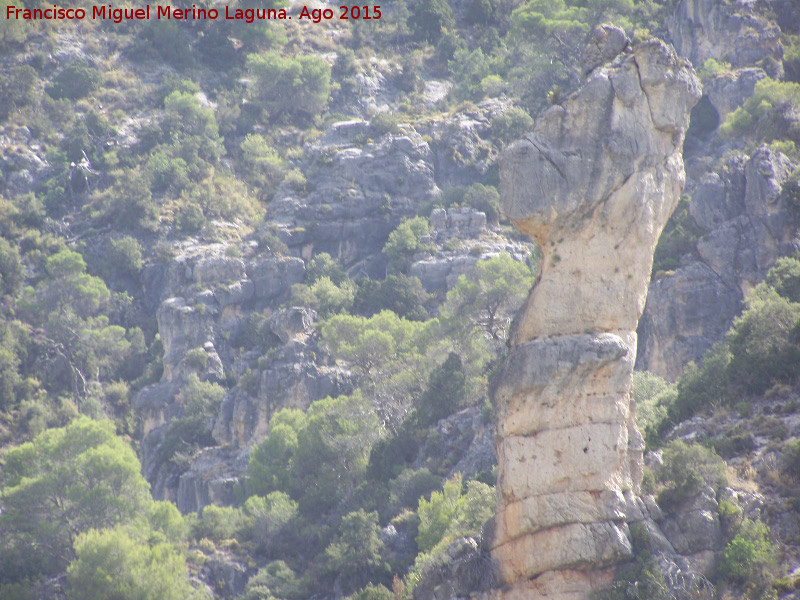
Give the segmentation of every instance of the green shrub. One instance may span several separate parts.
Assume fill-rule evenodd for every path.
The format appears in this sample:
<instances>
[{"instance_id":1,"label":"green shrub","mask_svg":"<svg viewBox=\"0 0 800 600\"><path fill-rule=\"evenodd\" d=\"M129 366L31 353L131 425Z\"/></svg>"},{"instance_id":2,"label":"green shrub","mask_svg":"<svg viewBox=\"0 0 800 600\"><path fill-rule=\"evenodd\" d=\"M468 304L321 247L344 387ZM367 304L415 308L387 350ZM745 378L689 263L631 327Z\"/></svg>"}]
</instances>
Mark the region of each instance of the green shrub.
<instances>
[{"instance_id":1,"label":"green shrub","mask_svg":"<svg viewBox=\"0 0 800 600\"><path fill-rule=\"evenodd\" d=\"M319 114L326 105L330 91L330 67L326 61L317 56L304 55L284 57L273 52L262 54L251 54L247 60L247 66L254 78L252 86L252 97L262 105L272 120L284 114L309 117Z\"/></svg>"},{"instance_id":2,"label":"green shrub","mask_svg":"<svg viewBox=\"0 0 800 600\"><path fill-rule=\"evenodd\" d=\"M727 336L731 357L727 370L729 381L740 389L750 393L759 394L764 392L776 382L792 382L800 372L800 349L795 331L800 321L800 304L787 300L770 287L760 284L746 300L747 307L743 314L735 320ZM785 273L783 262L774 273L771 269L772 280L783 286L797 285L790 277L781 277L780 273Z\"/></svg>"},{"instance_id":3,"label":"green shrub","mask_svg":"<svg viewBox=\"0 0 800 600\"><path fill-rule=\"evenodd\" d=\"M167 432L157 454L159 462L165 462L177 458L186 462L197 449L214 445L214 441L211 435L211 427L212 419L216 414L225 392L224 388L215 383L202 382L196 374L192 373L188 377L184 386L177 400L182 405L183 411L181 416L172 420L169 424Z\"/></svg>"},{"instance_id":4,"label":"green shrub","mask_svg":"<svg viewBox=\"0 0 800 600\"><path fill-rule=\"evenodd\" d=\"M366 475L371 480L387 482L395 477L399 476L405 467L413 461L419 449L421 435L419 429L411 427L411 423L408 419L397 435L379 440L371 449Z\"/></svg>"},{"instance_id":5,"label":"green shrub","mask_svg":"<svg viewBox=\"0 0 800 600\"><path fill-rule=\"evenodd\" d=\"M478 183L470 186L466 189L463 198L463 203L467 206L486 213L487 223L491 225L498 225L500 218L499 199L499 194L497 188Z\"/></svg>"},{"instance_id":6,"label":"green shrub","mask_svg":"<svg viewBox=\"0 0 800 600\"><path fill-rule=\"evenodd\" d=\"M508 144L516 140L521 138L532 129L534 121L528 112L522 108L516 107L512 107L507 111L494 117L491 121L491 125L492 137L504 144Z\"/></svg>"},{"instance_id":7,"label":"green shrub","mask_svg":"<svg viewBox=\"0 0 800 600\"><path fill-rule=\"evenodd\" d=\"M746 431L741 430L737 431L733 431L725 435L713 438L707 442L707 445L720 455L723 458L728 459L746 454L755 449L755 442L752 435Z\"/></svg>"},{"instance_id":8,"label":"green shrub","mask_svg":"<svg viewBox=\"0 0 800 600\"><path fill-rule=\"evenodd\" d=\"M430 232L430 226L427 218L421 217L416 217L404 221L392 232L382 250L389 259L390 268L404 272L410 265L412 256L423 249L422 237Z\"/></svg>"},{"instance_id":9,"label":"green shrub","mask_svg":"<svg viewBox=\"0 0 800 600\"><path fill-rule=\"evenodd\" d=\"M725 121L720 127L720 134L727 137L744 136L769 142L775 139L788 139L800 144L800 125L795 116L800 110L800 83L778 81L768 78L757 82L752 96L748 98L742 107L738 108L727 116Z\"/></svg>"},{"instance_id":10,"label":"green shrub","mask_svg":"<svg viewBox=\"0 0 800 600\"><path fill-rule=\"evenodd\" d=\"M329 277L323 276L310 285L296 284L292 286L292 303L296 305L305 305L316 309L322 318L326 318L336 314L349 313L355 299L355 285L348 279L338 286L332 282Z\"/></svg>"},{"instance_id":11,"label":"green shrub","mask_svg":"<svg viewBox=\"0 0 800 600\"><path fill-rule=\"evenodd\" d=\"M46 87L45 90L48 95L57 100L64 99L76 100L86 96L98 86L102 81L102 75L99 71L83 61L78 61L69 65L60 72L53 80L51 85Z\"/></svg>"},{"instance_id":12,"label":"green shrub","mask_svg":"<svg viewBox=\"0 0 800 600\"><path fill-rule=\"evenodd\" d=\"M468 24L479 25L485 27L494 21L495 6L492 0L470 0L466 7L465 18Z\"/></svg>"},{"instance_id":13,"label":"green shrub","mask_svg":"<svg viewBox=\"0 0 800 600\"><path fill-rule=\"evenodd\" d=\"M286 163L278 154L276 150L269 145L263 136L256 134L248 134L241 145L241 164L243 174L251 184L272 190L283 179L286 169Z\"/></svg>"},{"instance_id":14,"label":"green shrub","mask_svg":"<svg viewBox=\"0 0 800 600\"><path fill-rule=\"evenodd\" d=\"M75 559L67 570L69 584L66 596L69 600L82 600L89 598L100 600L188 600L193 596L184 558L179 550L167 543L147 539L144 533L131 532L121 527L111 529L91 530L78 537L75 542Z\"/></svg>"},{"instance_id":15,"label":"green shrub","mask_svg":"<svg viewBox=\"0 0 800 600\"><path fill-rule=\"evenodd\" d=\"M393 593L384 586L379 584L377 585L369 584L357 593L351 596L349 600L392 600L394 597Z\"/></svg>"},{"instance_id":16,"label":"green shrub","mask_svg":"<svg viewBox=\"0 0 800 600\"><path fill-rule=\"evenodd\" d=\"M394 513L398 513L404 508L417 508L420 498L428 497L432 492L441 486L441 478L433 474L426 468L415 470L409 468L401 472L390 484L390 500Z\"/></svg>"},{"instance_id":17,"label":"green shrub","mask_svg":"<svg viewBox=\"0 0 800 600\"><path fill-rule=\"evenodd\" d=\"M429 502L420 497L418 510L419 522L419 532L416 539L420 551L407 578L408 585L413 589L427 565L443 555L451 543L459 537L480 537L483 525L494 516L496 501L495 489L482 482L471 480L467 482L466 491L463 490L461 477L458 473L445 483L442 492L433 492Z\"/></svg>"},{"instance_id":18,"label":"green shrub","mask_svg":"<svg viewBox=\"0 0 800 600\"><path fill-rule=\"evenodd\" d=\"M782 469L784 473L797 480L800 480L800 440L795 440L795 441L785 443L781 450L783 454L783 465Z\"/></svg>"},{"instance_id":19,"label":"green shrub","mask_svg":"<svg viewBox=\"0 0 800 600\"><path fill-rule=\"evenodd\" d=\"M206 218L201 207L197 204L192 202L183 207L178 214L176 220L177 229L181 232L185 234L197 233L206 225Z\"/></svg>"},{"instance_id":20,"label":"green shrub","mask_svg":"<svg viewBox=\"0 0 800 600\"><path fill-rule=\"evenodd\" d=\"M445 32L455 27L455 15L446 0L419 0L415 5L408 19L408 25L416 39L436 44Z\"/></svg>"},{"instance_id":21,"label":"green shrub","mask_svg":"<svg viewBox=\"0 0 800 600\"><path fill-rule=\"evenodd\" d=\"M697 241L704 234L704 230L699 227L689 211L689 197L683 197L673 213L659 239L654 255L652 273L655 275L663 271L670 271L679 267L681 256L695 251Z\"/></svg>"},{"instance_id":22,"label":"green shrub","mask_svg":"<svg viewBox=\"0 0 800 600\"><path fill-rule=\"evenodd\" d=\"M277 598L284 600L296 600L301 597L300 582L291 568L283 560L278 560L269 563L249 579L241 600L273 600Z\"/></svg>"},{"instance_id":23,"label":"green shrub","mask_svg":"<svg viewBox=\"0 0 800 600\"><path fill-rule=\"evenodd\" d=\"M195 63L188 37L179 24L171 20L160 19L147 22L139 31L140 40L134 51L138 54L156 56L168 63L180 71L190 67Z\"/></svg>"},{"instance_id":24,"label":"green shrub","mask_svg":"<svg viewBox=\"0 0 800 600\"><path fill-rule=\"evenodd\" d=\"M387 276L383 281L377 281L366 277L357 281L358 286L353 304L353 311L358 314L370 317L384 310L389 310L403 318L415 321L425 321L429 316L424 304L430 300L430 295L425 292L418 278L398 274Z\"/></svg>"},{"instance_id":25,"label":"green shrub","mask_svg":"<svg viewBox=\"0 0 800 600\"><path fill-rule=\"evenodd\" d=\"M393 113L387 112L382 112L374 116L370 121L370 130L372 134L376 139L387 134L395 134L399 132L398 119Z\"/></svg>"},{"instance_id":26,"label":"green shrub","mask_svg":"<svg viewBox=\"0 0 800 600\"><path fill-rule=\"evenodd\" d=\"M26 65L18 67L6 67L0 78L0 119L4 119L15 109L34 104L36 99L36 85L38 81L38 75L32 67ZM3 41L0 37L0 47Z\"/></svg>"},{"instance_id":27,"label":"green shrub","mask_svg":"<svg viewBox=\"0 0 800 600\"><path fill-rule=\"evenodd\" d=\"M672 404L667 408L668 418L662 421L659 427L659 433L663 433L668 427L688 418L700 411L712 406L726 404L730 399L730 392L728 382L728 367L731 360L731 353L725 341L716 344L704 355L702 369L692 362L686 367L683 375L677 383L677 393Z\"/></svg>"},{"instance_id":28,"label":"green shrub","mask_svg":"<svg viewBox=\"0 0 800 600\"><path fill-rule=\"evenodd\" d=\"M800 219L800 169L795 169L791 175L783 183L781 191L781 199L795 219Z\"/></svg>"},{"instance_id":29,"label":"green shrub","mask_svg":"<svg viewBox=\"0 0 800 600\"><path fill-rule=\"evenodd\" d=\"M278 490L288 493L299 504L301 515L318 515L330 509L353 491L364 478L371 448L376 440L378 429L377 418L370 404L358 391L350 396L330 397L313 402L306 413L295 409L281 409L271 418L269 434L262 444L255 447L250 453L248 491L257 494L263 494Z\"/></svg>"},{"instance_id":30,"label":"green shrub","mask_svg":"<svg viewBox=\"0 0 800 600\"><path fill-rule=\"evenodd\" d=\"M377 512L367 513L361 509L345 516L338 528L338 534L333 542L324 551L324 563L326 571L337 579L345 593L350 593L365 586L371 579L387 573L388 567L381 557L384 545L380 535L380 529Z\"/></svg>"},{"instance_id":31,"label":"green shrub","mask_svg":"<svg viewBox=\"0 0 800 600\"><path fill-rule=\"evenodd\" d=\"M727 72L731 70L731 64L724 61L718 61L712 58L708 58L703 63L697 71L698 75L704 83L721 73Z\"/></svg>"},{"instance_id":32,"label":"green shrub","mask_svg":"<svg viewBox=\"0 0 800 600\"><path fill-rule=\"evenodd\" d=\"M24 281L24 271L17 246L11 244L4 238L0 237L0 289L4 295L8 295L15 296L20 292Z\"/></svg>"},{"instance_id":33,"label":"green shrub","mask_svg":"<svg viewBox=\"0 0 800 600\"><path fill-rule=\"evenodd\" d=\"M323 252L318 254L306 265L305 282L310 285L314 283L323 277L329 278L333 284L338 286L348 279L347 275L341 267L338 261L332 258L328 253Z\"/></svg>"},{"instance_id":34,"label":"green shrub","mask_svg":"<svg viewBox=\"0 0 800 600\"><path fill-rule=\"evenodd\" d=\"M659 496L659 503L668 511L674 510L683 502L700 492L705 486L709 486L716 490L727 484L726 467L725 463L714 451L699 444L687 444L677 439L667 445L663 454L663 465L658 473L659 482L665 486Z\"/></svg>"},{"instance_id":35,"label":"green shrub","mask_svg":"<svg viewBox=\"0 0 800 600\"><path fill-rule=\"evenodd\" d=\"M208 539L217 543L226 540L234 538L241 525L241 511L233 507L221 507L213 505L209 505L203 508L201 517L192 525L192 534L195 539Z\"/></svg>"},{"instance_id":36,"label":"green shrub","mask_svg":"<svg viewBox=\"0 0 800 600\"><path fill-rule=\"evenodd\" d=\"M719 575L729 581L742 585L746 591L747 597L754 599L769 598L774 577L772 571L775 567L775 549L770 539L770 531L768 526L762 522L745 519L742 524L738 533L726 546L718 567Z\"/></svg>"},{"instance_id":37,"label":"green shrub","mask_svg":"<svg viewBox=\"0 0 800 600\"><path fill-rule=\"evenodd\" d=\"M644 432L657 431L659 423L667 416L667 406L674 397L670 394L671 388L664 379L653 373L646 371L634 371L633 376L632 398L635 403L636 409L637 424L640 430Z\"/></svg>"},{"instance_id":38,"label":"green shrub","mask_svg":"<svg viewBox=\"0 0 800 600\"><path fill-rule=\"evenodd\" d=\"M780 257L767 274L765 281L768 286L772 288L782 297L794 303L800 303L800 259L793 257Z\"/></svg>"},{"instance_id":39,"label":"green shrub","mask_svg":"<svg viewBox=\"0 0 800 600\"><path fill-rule=\"evenodd\" d=\"M208 353L202 348L195 348L188 351L186 355L186 365L190 368L200 372L205 371L208 361Z\"/></svg>"},{"instance_id":40,"label":"green shrub","mask_svg":"<svg viewBox=\"0 0 800 600\"><path fill-rule=\"evenodd\" d=\"M464 403L467 389L467 377L460 356L451 352L443 363L432 371L429 379L428 388L420 399L417 411L417 417L421 426L429 426L434 424L439 420L452 414Z\"/></svg>"},{"instance_id":41,"label":"green shrub","mask_svg":"<svg viewBox=\"0 0 800 600\"><path fill-rule=\"evenodd\" d=\"M129 236L125 236L120 238L113 238L108 241L106 248L107 263L112 272L117 271L120 275L132 277L137 276L141 270L143 265L143 259L142 255L143 247L136 239Z\"/></svg>"}]
</instances>

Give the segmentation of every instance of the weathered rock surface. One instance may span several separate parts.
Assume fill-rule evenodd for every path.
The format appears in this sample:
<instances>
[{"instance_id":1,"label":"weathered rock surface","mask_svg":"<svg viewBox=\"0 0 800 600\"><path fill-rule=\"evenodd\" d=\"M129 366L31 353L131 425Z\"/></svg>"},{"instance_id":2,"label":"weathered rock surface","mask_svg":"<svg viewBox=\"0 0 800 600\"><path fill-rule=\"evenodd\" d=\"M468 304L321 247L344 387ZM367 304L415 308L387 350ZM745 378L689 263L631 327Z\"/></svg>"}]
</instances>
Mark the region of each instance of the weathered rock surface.
<instances>
[{"instance_id":1,"label":"weathered rock surface","mask_svg":"<svg viewBox=\"0 0 800 600\"><path fill-rule=\"evenodd\" d=\"M542 276L521 312L513 336L514 345L535 337L599 331L633 331L644 306L646 291L640 284L649 280L653 252L661 228L673 209L685 181L680 145L688 123L688 111L700 97L699 82L681 60L658 42L642 44L608 69L595 69L578 96L547 110L538 118L535 131L511 146L501 160L501 193L505 214L538 243L548 258L542 262Z\"/></svg>"},{"instance_id":2,"label":"weathered rock surface","mask_svg":"<svg viewBox=\"0 0 800 600\"><path fill-rule=\"evenodd\" d=\"M233 370L239 377L239 384L225 396L214 426L213 435L218 444L229 444L236 448L244 449L263 440L269 430L269 421L273 414L282 408L294 408L305 410L313 401L329 396L333 397L352 392L355 383L349 373L338 368L321 365L316 362L318 347L291 340L287 345L275 352L271 360L261 368L248 367L254 356L247 353L234 363Z\"/></svg>"},{"instance_id":3,"label":"weathered rock surface","mask_svg":"<svg viewBox=\"0 0 800 600\"><path fill-rule=\"evenodd\" d=\"M353 274L366 274L375 278L385 276L386 263L381 250L391 232L403 218L414 216L420 205L433 200L444 188L483 181L498 156L498 147L492 143L491 120L512 107L511 101L503 98L487 100L459 112L417 122L400 123L389 131L372 121L357 119L335 123L320 138L305 146L303 157L295 163L307 180L305 185L283 182L268 207L265 222L271 228L276 227L281 238L295 254L309 260L315 253L326 252L338 260Z\"/></svg>"},{"instance_id":4,"label":"weathered rock surface","mask_svg":"<svg viewBox=\"0 0 800 600\"><path fill-rule=\"evenodd\" d=\"M639 325L639 351L636 368L649 370L674 381L689 361L699 359L728 329L741 310L744 298L763 279L779 257L797 252L800 248L795 219L780 193L782 184L792 171L793 165L784 155L762 145L751 156L737 155L729 157L720 171L706 174L694 190L689 209L697 224L707 232L697 241L694 257L685 257L684 264L673 272L661 275L651 283L644 312Z\"/></svg>"},{"instance_id":5,"label":"weathered rock surface","mask_svg":"<svg viewBox=\"0 0 800 600\"><path fill-rule=\"evenodd\" d=\"M349 373L327 365L313 338L314 311L303 308L278 308L288 297L292 284L302 282L306 268L301 258L259 254L251 246L220 243L188 243L168 265L148 274L161 297L155 314L164 350L162 381L144 388L133 398L133 405L143 419L142 466L156 498L173 500L183 512L199 511L207 504L233 504L233 485L246 468L249 446L264 439L272 413L284 407L307 408L315 399L352 392L353 382ZM229 374L235 375L238 383L225 394L219 412L210 427L215 441L226 448L207 448L182 467L164 461L160 451L171 421L183 415L181 390L191 373L196 373L202 380L225 384ZM240 353L237 343L251 326L249 319L254 313L266 321L266 327L277 346L266 361L263 347ZM204 367L198 368L198 355L203 358Z\"/></svg>"},{"instance_id":6,"label":"weathered rock surface","mask_svg":"<svg viewBox=\"0 0 800 600\"><path fill-rule=\"evenodd\" d=\"M478 261L492 258L504 251L520 262L525 262L533 250L533 246L530 242L510 240L498 234L495 228L488 227L485 213L474 209L464 207L459 209L434 209L430 216L431 233L423 238L423 243L430 243L439 248L433 252L416 257L409 270L409 275L418 277L426 291L442 295L455 285L460 275L469 275Z\"/></svg>"},{"instance_id":7,"label":"weathered rock surface","mask_svg":"<svg viewBox=\"0 0 800 600\"><path fill-rule=\"evenodd\" d=\"M659 234L678 201L684 182L682 147L691 109L700 97L700 85L690 66L665 44L652 40L614 57L610 49L629 47L618 39L620 32L606 26L593 37L600 40L586 64L593 69L584 86L559 106L551 107L540 116L533 132L511 146L501 159L501 208L520 230L532 236L544 251L540 278L512 327L511 352L494 381L491 392L497 415L498 506L492 552L505 587L491 595L504 600L523 598L581 599L611 581L614 565L629 558L632 552L628 523L651 519L645 503L636 499L641 481L643 440L636 427L630 392L636 349L636 326L644 307L653 254Z\"/></svg>"},{"instance_id":8,"label":"weathered rock surface","mask_svg":"<svg viewBox=\"0 0 800 600\"><path fill-rule=\"evenodd\" d=\"M746 100L752 96L757 82L767 77L763 69L749 67L721 73L704 85L704 92L717 112L720 123L725 120L727 115L744 104Z\"/></svg>"},{"instance_id":9,"label":"weathered rock surface","mask_svg":"<svg viewBox=\"0 0 800 600\"><path fill-rule=\"evenodd\" d=\"M672 41L678 53L690 59L693 65L700 66L709 58L730 63L735 68L750 66L765 59L772 71L769 75L776 78L782 74L783 48L780 39L780 30L777 25L761 14L765 7L763 3L751 2L725 2L718 0L680 0L674 13L667 21L667 27Z\"/></svg>"}]
</instances>

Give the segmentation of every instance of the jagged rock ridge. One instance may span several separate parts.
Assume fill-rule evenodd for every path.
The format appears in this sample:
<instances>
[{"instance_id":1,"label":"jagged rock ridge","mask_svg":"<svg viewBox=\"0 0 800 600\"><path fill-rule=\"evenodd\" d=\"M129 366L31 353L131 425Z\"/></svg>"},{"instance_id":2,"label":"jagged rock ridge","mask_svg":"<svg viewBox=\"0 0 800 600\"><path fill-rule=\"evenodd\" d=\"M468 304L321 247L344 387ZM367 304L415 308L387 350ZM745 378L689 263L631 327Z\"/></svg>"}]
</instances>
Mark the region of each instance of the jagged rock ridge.
<instances>
[{"instance_id":1,"label":"jagged rock ridge","mask_svg":"<svg viewBox=\"0 0 800 600\"><path fill-rule=\"evenodd\" d=\"M619 41L619 29L604 25L592 36L592 56L614 61L604 67L596 60L585 61L590 71L585 85L563 103L542 113L532 133L510 147L501 159L501 195L504 212L520 230L532 236L543 249L542 272L513 327L510 353L493 385L492 394L497 416L498 506L492 552L505 587L494 594L498 597L579 599L610 582L614 565L632 556L628 522L644 520L655 528L645 504L637 496L641 480L643 440L637 428L630 393L636 350L636 326L644 308L654 249L660 233L678 201L684 184L682 145L691 110L702 94L692 68L665 44L655 39L632 48ZM605 39L623 53L613 57L602 48Z\"/></svg>"}]
</instances>

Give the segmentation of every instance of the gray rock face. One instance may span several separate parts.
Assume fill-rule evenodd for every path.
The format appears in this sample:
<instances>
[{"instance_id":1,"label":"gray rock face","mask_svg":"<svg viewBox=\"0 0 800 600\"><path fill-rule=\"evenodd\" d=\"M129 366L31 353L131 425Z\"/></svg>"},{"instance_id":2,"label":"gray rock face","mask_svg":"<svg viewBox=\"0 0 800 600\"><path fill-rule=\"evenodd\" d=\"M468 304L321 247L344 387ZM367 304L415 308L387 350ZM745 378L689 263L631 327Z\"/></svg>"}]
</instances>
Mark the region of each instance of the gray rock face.
<instances>
[{"instance_id":1,"label":"gray rock face","mask_svg":"<svg viewBox=\"0 0 800 600\"><path fill-rule=\"evenodd\" d=\"M233 486L245 468L248 447L264 439L271 415L281 408L289 406L304 409L317 399L352 391L353 385L350 374L323 364L324 357L313 341L315 312L306 308L276 309L288 298L292 284L302 282L305 272L304 261L299 258L255 254L250 246L237 247L235 254L228 243L190 243L159 273L151 273L153 281L162 283L161 300L156 313L159 331L164 347L162 382L142 389L133 400L133 405L144 421L142 448L143 472L152 485L155 498L170 498L185 512L198 511L208 503L229 504L234 501ZM237 375L239 383L225 395L218 415L210 425L214 439L220 444L229 445L229 450L206 449L194 457L187 472L176 466L159 462L159 450L172 420L183 415L180 392L188 376L195 372L202 380L225 384L227 372ZM235 342L249 325L248 318L254 313L267 317L266 326L282 346L274 350L270 360L263 360L261 351L251 351L240 356ZM204 359L205 367L198 369L198 355Z\"/></svg>"},{"instance_id":2,"label":"gray rock face","mask_svg":"<svg viewBox=\"0 0 800 600\"><path fill-rule=\"evenodd\" d=\"M582 73L584 77L594 69L612 60L626 49L630 45L630 40L622 29L612 25L604 24L595 28L592 32L589 44L585 47L582 58Z\"/></svg>"},{"instance_id":3,"label":"gray rock face","mask_svg":"<svg viewBox=\"0 0 800 600\"><path fill-rule=\"evenodd\" d=\"M230 449L210 448L202 451L194 460L190 469L179 476L179 482L175 501L178 508L183 514L200 511L209 504L224 505L231 505L236 503L235 486L238 482L238 478L248 465L248 452L237 452Z\"/></svg>"},{"instance_id":4,"label":"gray rock face","mask_svg":"<svg viewBox=\"0 0 800 600\"><path fill-rule=\"evenodd\" d=\"M677 378L688 361L697 359L728 331L735 315L741 311L742 296L738 289L726 286L722 279L704 263L695 262L677 270L674 275L663 277L653 281L649 288L647 303L638 328L639 349L636 366L637 370L649 370L671 380Z\"/></svg>"},{"instance_id":5,"label":"gray rock face","mask_svg":"<svg viewBox=\"0 0 800 600\"><path fill-rule=\"evenodd\" d=\"M721 530L718 515L718 503L713 489L707 488L686 503L675 516L665 519L661 524L661 528L677 552L684 555L692 555L700 552L717 550L722 542Z\"/></svg>"},{"instance_id":6,"label":"gray rock face","mask_svg":"<svg viewBox=\"0 0 800 600\"><path fill-rule=\"evenodd\" d=\"M508 99L493 99L482 102L475 107L445 117L398 125L397 131L389 133L376 130L369 121L359 119L332 124L323 136L305 147L304 155L296 164L308 181L302 189L283 183L267 208L267 222L277 227L282 240L298 255L308 259L318 252L328 252L352 272L378 277L385 276L385 263L381 257L381 250L389 234L403 218L414 216L419 206L440 195L440 189L456 185L469 185L482 180L495 162L499 150L491 142L491 119L507 110L512 105Z\"/></svg>"},{"instance_id":7,"label":"gray rock face","mask_svg":"<svg viewBox=\"0 0 800 600\"><path fill-rule=\"evenodd\" d=\"M497 462L491 424L485 423L479 407L469 407L439 421L434 434L423 444L413 465L415 469L424 468L432 459L454 465L447 474L446 479L459 472L465 480L482 472L490 473Z\"/></svg>"},{"instance_id":8,"label":"gray rock face","mask_svg":"<svg viewBox=\"0 0 800 600\"><path fill-rule=\"evenodd\" d=\"M315 143L307 147L303 162L303 172L309 182L304 190L297 190L284 183L268 207L266 220L278 224L285 242L307 258L319 252L326 252L348 266L379 252L397 221L388 217L412 216L414 205L429 199L439 191L434 181L431 150L427 142L410 127L396 134L384 134L374 139L368 123L363 121L349 121L335 124Z\"/></svg>"},{"instance_id":9,"label":"gray rock face","mask_svg":"<svg viewBox=\"0 0 800 600\"><path fill-rule=\"evenodd\" d=\"M781 185L792 171L792 163L783 155L763 145L749 158L741 155L729 158L722 172L706 174L695 189L690 205L690 212L698 224L708 232L696 244L697 259L687 259L680 268L653 281L648 292L647 304L639 326L640 350L636 368L649 370L674 381L689 361L699 359L728 329L741 310L743 299L751 289L762 281L779 256L795 253L800 247L794 219L780 196Z\"/></svg>"},{"instance_id":10,"label":"gray rock face","mask_svg":"<svg viewBox=\"0 0 800 600\"><path fill-rule=\"evenodd\" d=\"M509 240L497 234L496 230L487 227L485 213L467 207L458 209L434 209L430 215L431 233L423 241L445 247L434 252L416 257L409 270L409 275L419 278L425 290L442 296L456 284L460 275L469 275L478 261L493 258L502 252L506 252L516 260L524 262L533 250L533 244ZM453 242L457 245L455 249L447 250L448 244Z\"/></svg>"},{"instance_id":11,"label":"gray rock face","mask_svg":"<svg viewBox=\"0 0 800 600\"><path fill-rule=\"evenodd\" d=\"M242 370L247 370L248 356L233 365L234 372L240 372L240 383L224 397L212 434L219 444L229 444L236 448L245 448L263 440L267 433L271 416L282 408L296 408L304 410L314 401L325 397L351 393L354 388L354 381L348 372L337 368L318 365L311 356L314 350L319 351L315 346L307 346L300 342L290 342L262 369L256 368L245 374Z\"/></svg>"},{"instance_id":12,"label":"gray rock face","mask_svg":"<svg viewBox=\"0 0 800 600\"><path fill-rule=\"evenodd\" d=\"M32 192L38 184L48 173L50 166L45 157L44 147L33 139L28 127L10 127L0 128L0 187L11 197Z\"/></svg>"},{"instance_id":13,"label":"gray rock face","mask_svg":"<svg viewBox=\"0 0 800 600\"><path fill-rule=\"evenodd\" d=\"M593 69L584 86L561 105L551 107L539 117L533 132L509 148L501 159L501 208L520 230L532 236L543 251L541 275L514 323L510 353L492 384L491 394L497 416L498 504L492 553L505 587L491 594L499 600L534 597L577 600L610 583L614 565L630 558L632 550L628 522L653 521L646 503L637 498L642 475L643 439L636 426L630 394L636 350L636 325L644 307L654 248L659 235L679 199L685 181L681 151L691 109L700 98L700 85L690 66L661 41L646 42L614 58L613 49L628 47L613 28L597 28L585 64Z\"/></svg>"},{"instance_id":14,"label":"gray rock face","mask_svg":"<svg viewBox=\"0 0 800 600\"><path fill-rule=\"evenodd\" d=\"M672 42L680 55L688 57L694 65L700 66L709 58L730 63L735 68L750 66L766 58L772 59L774 71L768 75L777 78L782 74L783 47L780 41L780 29L760 13L764 7L755 2L729 2L721 0L680 0L672 17L667 19L667 26Z\"/></svg>"},{"instance_id":15,"label":"gray rock face","mask_svg":"<svg viewBox=\"0 0 800 600\"><path fill-rule=\"evenodd\" d=\"M750 67L722 73L704 85L704 92L717 112L721 123L728 114L744 104L747 99L752 96L756 83L768 76L763 69Z\"/></svg>"},{"instance_id":16,"label":"gray rock face","mask_svg":"<svg viewBox=\"0 0 800 600\"><path fill-rule=\"evenodd\" d=\"M486 590L495 584L490 557L480 546L480 541L473 538L457 538L448 548L446 552L427 565L422 573L421 581L415 588L413 594L414 600L448 600L472 597L476 590Z\"/></svg>"},{"instance_id":17,"label":"gray rock face","mask_svg":"<svg viewBox=\"0 0 800 600\"><path fill-rule=\"evenodd\" d=\"M430 143L436 183L442 188L458 185L468 185L482 179L495 162L498 155L498 149L487 140L491 137L491 119L505 112L512 104L506 99L489 99L478 104L475 108L429 123L420 125L418 129L421 134L427 135L432 139Z\"/></svg>"},{"instance_id":18,"label":"gray rock face","mask_svg":"<svg viewBox=\"0 0 800 600\"><path fill-rule=\"evenodd\" d=\"M639 46L631 53L618 58L609 69L595 69L580 92L580 100L549 108L538 118L534 132L512 145L501 160L501 195L504 213L524 232L532 236L549 258L542 263L542 275L518 320L514 342L540 336L597 331L633 331L644 306L645 294L640 289L642 280L648 280L658 234L678 198L684 182L680 143L687 126L687 113L700 97L699 83L689 68L661 43L653 41ZM623 197L637 200L630 206L614 200ZM588 224L602 222L596 230Z\"/></svg>"}]
</instances>

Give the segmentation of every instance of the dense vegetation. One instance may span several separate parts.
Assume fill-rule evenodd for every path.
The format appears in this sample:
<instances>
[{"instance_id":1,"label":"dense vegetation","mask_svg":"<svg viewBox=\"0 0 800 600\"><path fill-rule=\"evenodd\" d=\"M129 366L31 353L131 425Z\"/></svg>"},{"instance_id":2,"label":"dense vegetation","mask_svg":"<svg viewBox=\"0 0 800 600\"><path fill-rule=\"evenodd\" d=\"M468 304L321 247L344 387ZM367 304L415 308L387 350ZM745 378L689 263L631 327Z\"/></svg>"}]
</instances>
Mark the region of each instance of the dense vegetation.
<instances>
[{"instance_id":1,"label":"dense vegetation","mask_svg":"<svg viewBox=\"0 0 800 600\"><path fill-rule=\"evenodd\" d=\"M308 192L310 174L301 169L304 145L317 140L332 122L366 116L374 138L398 132L399 126L468 110L483 99L510 98L510 108L491 118L489 145L496 151L528 131L535 111L558 101L580 80L580 45L591 24L613 19L636 40L662 34L671 2L656 0L469 0L458 11L442 0L397 1L386 7L380 21L272 24L217 21L84 22L79 35L71 23L0 20L0 122L4 167L0 201L0 439L3 450L0 507L0 598L41 598L55 585L73 599L199 599L211 593L198 579L202 566L222 555L246 565L252 572L242 598L291 600L332 594L382 600L409 596L422 575L459 536L478 536L494 508L493 473L483 472L463 481L445 450L436 423L465 407L478 407L487 423L492 411L485 398L488 379L504 354L508 322L534 280L536 254L526 264L503 252L479 261L469 276L461 275L445 295L430 295L408 271L416 255L432 250L428 217L433 207L471 207L485 212L490 225L500 226L496 169L470 184L446 186L432 202L413 207L414 217L387 216L393 226L382 250L387 276L370 278L320 251L307 258L305 276L286 302L316 309L319 348L356 375L353 393L315 401L306 412L285 407L271 416L267 437L253 449L233 507L207 506L201 515L181 516L171 503L153 501L140 467L143 423L130 403L136 393L162 377L164 347L157 330L145 269L167 261L188 240L252 242L265 257L289 254L286 241L261 221L279 188ZM654 448L671 425L709 406L730 405L796 380L800 354L800 261L780 260L722 344L675 386L642 375L640 414ZM202 448L214 445L211 426L229 389L255 385L253 371L204 381L207 355L199 348L185 358L198 373L180 383L181 413L171 421L155 460L183 472ZM765 141L797 158L798 133L783 118L799 108L800 42L786 35L787 81L764 80L747 103L728 117L720 132L752 144ZM769 589L771 579L757 579L773 558L766 526L753 522L730 530L720 577ZM689 494L721 465L713 453L670 446L672 467L660 482L664 499ZM655 271L673 269L701 233L682 204L657 251ZM361 77L380 74L400 91L393 111L377 114L348 105ZM255 312L233 346L236 354L256 349L268 363L281 343ZM433 107L426 103L425 81L435 78L453 84L446 98ZM15 183L39 159L49 166L24 194ZM783 187L800 212L799 174ZM385 542L387 527L407 539L403 552ZM708 63L705 73L724 71L725 65ZM643 553L639 572L653 571Z\"/></svg>"}]
</instances>

